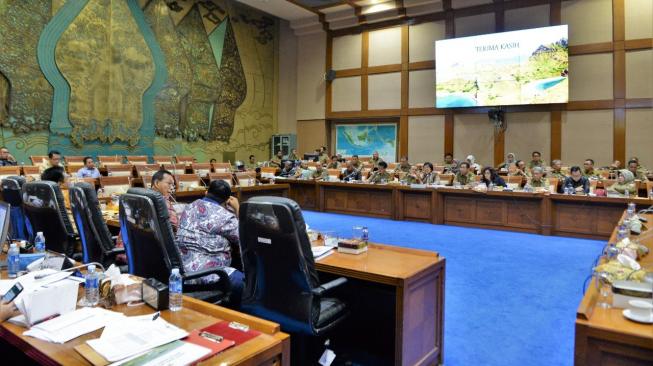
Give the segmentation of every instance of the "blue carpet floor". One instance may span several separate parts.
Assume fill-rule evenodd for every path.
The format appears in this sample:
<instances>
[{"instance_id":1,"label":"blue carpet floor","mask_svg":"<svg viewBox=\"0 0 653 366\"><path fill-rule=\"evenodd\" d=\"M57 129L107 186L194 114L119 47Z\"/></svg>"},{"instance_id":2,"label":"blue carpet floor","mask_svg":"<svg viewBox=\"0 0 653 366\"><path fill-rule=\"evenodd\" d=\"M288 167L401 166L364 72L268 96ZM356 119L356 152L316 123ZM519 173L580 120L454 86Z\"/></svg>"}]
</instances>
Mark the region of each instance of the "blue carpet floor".
<instances>
[{"instance_id":1,"label":"blue carpet floor","mask_svg":"<svg viewBox=\"0 0 653 366\"><path fill-rule=\"evenodd\" d=\"M369 228L371 241L407 247L437 251L447 259L446 275L444 360L447 366L573 365L574 330L575 312L581 298L583 282L590 273L593 262L605 243L598 241L429 224L304 211L305 220L311 228L324 231L336 231L340 236L351 237L352 225L363 225Z\"/></svg>"}]
</instances>

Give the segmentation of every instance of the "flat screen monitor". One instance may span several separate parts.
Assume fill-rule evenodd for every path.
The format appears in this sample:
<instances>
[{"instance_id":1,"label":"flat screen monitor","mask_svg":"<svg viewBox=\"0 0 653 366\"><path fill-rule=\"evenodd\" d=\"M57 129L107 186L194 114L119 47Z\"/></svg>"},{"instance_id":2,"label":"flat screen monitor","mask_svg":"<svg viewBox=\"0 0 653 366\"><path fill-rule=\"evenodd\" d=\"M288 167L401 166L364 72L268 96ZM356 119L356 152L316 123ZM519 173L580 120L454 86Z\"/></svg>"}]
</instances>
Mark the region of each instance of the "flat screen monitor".
<instances>
[{"instance_id":1,"label":"flat screen monitor","mask_svg":"<svg viewBox=\"0 0 653 366\"><path fill-rule=\"evenodd\" d=\"M562 103L568 102L568 25L556 26L475 36L435 41L436 87L436 108L447 108Z\"/></svg>"},{"instance_id":2,"label":"flat screen monitor","mask_svg":"<svg viewBox=\"0 0 653 366\"><path fill-rule=\"evenodd\" d=\"M4 202L0 202L0 245L6 242L10 225L10 204Z\"/></svg>"}]
</instances>

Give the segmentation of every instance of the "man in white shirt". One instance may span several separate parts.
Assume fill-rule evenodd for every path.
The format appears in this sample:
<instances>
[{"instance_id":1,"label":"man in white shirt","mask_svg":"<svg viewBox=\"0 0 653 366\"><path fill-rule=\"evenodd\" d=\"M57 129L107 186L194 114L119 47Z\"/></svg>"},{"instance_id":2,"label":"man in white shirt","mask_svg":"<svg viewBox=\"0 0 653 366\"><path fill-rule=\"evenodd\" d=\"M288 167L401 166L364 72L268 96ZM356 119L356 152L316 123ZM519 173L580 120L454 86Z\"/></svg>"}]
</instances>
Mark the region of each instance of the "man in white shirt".
<instances>
[{"instance_id":1,"label":"man in white shirt","mask_svg":"<svg viewBox=\"0 0 653 366\"><path fill-rule=\"evenodd\" d=\"M100 174L99 170L95 167L93 159L88 156L84 158L84 167L80 168L77 173L77 177L80 178L99 178Z\"/></svg>"}]
</instances>

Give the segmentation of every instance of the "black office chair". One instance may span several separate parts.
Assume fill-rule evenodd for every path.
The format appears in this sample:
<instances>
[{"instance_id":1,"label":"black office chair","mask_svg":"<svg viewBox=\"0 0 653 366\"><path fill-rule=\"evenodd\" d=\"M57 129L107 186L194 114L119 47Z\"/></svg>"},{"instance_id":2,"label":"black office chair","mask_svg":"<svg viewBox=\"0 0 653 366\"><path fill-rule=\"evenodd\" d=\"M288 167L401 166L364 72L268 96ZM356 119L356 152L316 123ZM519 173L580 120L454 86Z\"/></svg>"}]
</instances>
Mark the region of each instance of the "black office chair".
<instances>
[{"instance_id":1,"label":"black office chair","mask_svg":"<svg viewBox=\"0 0 653 366\"><path fill-rule=\"evenodd\" d=\"M11 214L9 236L13 239L31 240L31 235L30 228L25 216L22 206L22 199L21 190L26 181L24 177L20 176L10 176L1 180L2 192L2 196L4 201L10 204L11 208Z\"/></svg>"},{"instance_id":2,"label":"black office chair","mask_svg":"<svg viewBox=\"0 0 653 366\"><path fill-rule=\"evenodd\" d=\"M169 219L168 210L163 196L159 193L150 189L138 188L130 188L127 193L120 196L120 206L119 217L121 232L127 254L129 273L146 278L153 277L164 283L168 283L170 273L172 268L178 268L184 281L203 277L212 274L219 275L219 282L212 284L184 284L183 289L186 295L209 302L220 304L227 301L230 294L230 284L228 275L223 269L215 268L193 272L185 272Z\"/></svg>"},{"instance_id":3,"label":"black office chair","mask_svg":"<svg viewBox=\"0 0 653 366\"><path fill-rule=\"evenodd\" d=\"M119 248L115 246L115 238L113 238L104 220L94 186L86 182L79 182L69 189L70 193L71 208L76 227L82 242L82 259L84 263L96 262L101 263L106 268L115 263L116 259L116 255L125 253L124 248ZM128 269L126 265L122 265L121 272L126 273Z\"/></svg>"},{"instance_id":4,"label":"black office chair","mask_svg":"<svg viewBox=\"0 0 653 366\"><path fill-rule=\"evenodd\" d=\"M300 207L295 201L281 197L253 197L240 205L240 240L246 280L242 308L245 312L279 323L284 331L293 334L308 336L323 336L344 320L348 313L345 304L338 299L324 296L331 290L345 283L346 279L341 277L322 285L319 282L310 243Z\"/></svg>"},{"instance_id":5,"label":"black office chair","mask_svg":"<svg viewBox=\"0 0 653 366\"><path fill-rule=\"evenodd\" d=\"M32 227L34 233L43 232L46 240L46 249L64 254L69 257L73 257L73 253L77 238L67 214L63 195L57 183L48 181L26 182L22 189L23 209Z\"/></svg>"}]
</instances>

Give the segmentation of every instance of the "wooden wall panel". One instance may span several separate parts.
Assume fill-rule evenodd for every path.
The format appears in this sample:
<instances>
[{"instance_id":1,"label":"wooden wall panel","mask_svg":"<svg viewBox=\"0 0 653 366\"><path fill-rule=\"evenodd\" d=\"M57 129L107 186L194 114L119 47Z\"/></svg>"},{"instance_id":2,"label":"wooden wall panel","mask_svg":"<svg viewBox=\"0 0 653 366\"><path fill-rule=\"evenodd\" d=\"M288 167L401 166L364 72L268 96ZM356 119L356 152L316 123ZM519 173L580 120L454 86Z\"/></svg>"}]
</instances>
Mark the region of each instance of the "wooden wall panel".
<instances>
[{"instance_id":1,"label":"wooden wall panel","mask_svg":"<svg viewBox=\"0 0 653 366\"><path fill-rule=\"evenodd\" d=\"M297 126L297 148L299 153L301 154L314 151L315 148L319 146L328 146L327 135L327 124L325 120L321 119L322 120L310 120L298 121Z\"/></svg>"},{"instance_id":2,"label":"wooden wall panel","mask_svg":"<svg viewBox=\"0 0 653 366\"><path fill-rule=\"evenodd\" d=\"M626 110L625 116L626 124L626 134L625 149L626 159L635 156L639 158L642 165L648 168L653 168L653 145L651 142L651 136L653 136L653 109L649 108L645 109L634 109Z\"/></svg>"},{"instance_id":3,"label":"wooden wall panel","mask_svg":"<svg viewBox=\"0 0 653 366\"><path fill-rule=\"evenodd\" d=\"M455 18L455 36L458 37L470 36L484 34L493 33L495 28L495 19L494 14L490 13L486 14L457 18Z\"/></svg>"},{"instance_id":4,"label":"wooden wall panel","mask_svg":"<svg viewBox=\"0 0 653 366\"><path fill-rule=\"evenodd\" d=\"M408 155L411 163L422 163L428 161L434 163L443 161L444 150L444 133L445 115L438 116L413 116L409 117L408 140Z\"/></svg>"},{"instance_id":5,"label":"wooden wall panel","mask_svg":"<svg viewBox=\"0 0 653 366\"><path fill-rule=\"evenodd\" d=\"M508 31L548 26L550 22L550 8L549 4L544 4L542 5L506 10L504 18L504 27L505 31Z\"/></svg>"},{"instance_id":6,"label":"wooden wall panel","mask_svg":"<svg viewBox=\"0 0 653 366\"><path fill-rule=\"evenodd\" d=\"M361 110L361 77L349 77L347 78L341 78L335 79L332 83L332 111L352 111Z\"/></svg>"},{"instance_id":7,"label":"wooden wall panel","mask_svg":"<svg viewBox=\"0 0 653 366\"><path fill-rule=\"evenodd\" d=\"M653 38L653 1L647 0L629 0L624 3L625 9L624 13L625 21L625 40L636 39Z\"/></svg>"},{"instance_id":8,"label":"wooden wall panel","mask_svg":"<svg viewBox=\"0 0 653 366\"><path fill-rule=\"evenodd\" d=\"M391 73L387 74L370 75L368 83L368 92L369 104L368 108L371 110L386 109L397 109L401 108L401 88L399 87L401 84L401 73Z\"/></svg>"},{"instance_id":9,"label":"wooden wall panel","mask_svg":"<svg viewBox=\"0 0 653 366\"><path fill-rule=\"evenodd\" d=\"M640 51L630 51L625 53L625 98L653 98L653 50L642 50Z\"/></svg>"},{"instance_id":10,"label":"wooden wall panel","mask_svg":"<svg viewBox=\"0 0 653 366\"><path fill-rule=\"evenodd\" d=\"M506 116L508 127L505 134L505 154L511 152L516 154L518 158L526 161L530 160L531 154L534 150L541 152L543 159L550 163L551 159L550 149L551 143L551 113L547 112L532 112L530 113L508 113ZM503 161L503 155L501 161Z\"/></svg>"},{"instance_id":11,"label":"wooden wall panel","mask_svg":"<svg viewBox=\"0 0 653 366\"><path fill-rule=\"evenodd\" d=\"M409 58L410 62L414 62L434 60L434 45L436 40L445 39L445 21L436 21L434 22L428 22L409 26L409 35L410 43Z\"/></svg>"},{"instance_id":12,"label":"wooden wall panel","mask_svg":"<svg viewBox=\"0 0 653 366\"><path fill-rule=\"evenodd\" d=\"M612 0L573 0L562 2L562 9L561 24L569 24L569 45L586 44L604 42L612 40Z\"/></svg>"},{"instance_id":13,"label":"wooden wall panel","mask_svg":"<svg viewBox=\"0 0 653 366\"><path fill-rule=\"evenodd\" d=\"M458 114L454 116L455 135L454 138L454 158L464 160L468 154L474 155L477 161L482 165L493 164L494 158L494 128L488 119L486 114Z\"/></svg>"},{"instance_id":14,"label":"wooden wall panel","mask_svg":"<svg viewBox=\"0 0 653 366\"><path fill-rule=\"evenodd\" d=\"M614 118L612 110L593 110L589 111L567 111L562 113L562 126L561 130L562 138L562 156L563 164L574 165L582 164L583 160L587 158L592 158L596 161L596 166L603 166L607 165L612 161L613 155L613 122Z\"/></svg>"},{"instance_id":15,"label":"wooden wall panel","mask_svg":"<svg viewBox=\"0 0 653 366\"><path fill-rule=\"evenodd\" d=\"M340 37L335 37L333 40L333 60L332 69L337 70L348 69L361 67L361 57L362 50L361 46L362 38L361 34L355 34L353 35L348 35Z\"/></svg>"},{"instance_id":16,"label":"wooden wall panel","mask_svg":"<svg viewBox=\"0 0 653 366\"><path fill-rule=\"evenodd\" d=\"M569 101L586 100L600 100L613 98L613 62L612 55L608 53L602 54L574 56L570 57L569 73Z\"/></svg>"},{"instance_id":17,"label":"wooden wall panel","mask_svg":"<svg viewBox=\"0 0 653 366\"><path fill-rule=\"evenodd\" d=\"M393 27L391 28L370 32L370 37L369 42L370 46L369 61L369 66L375 66L401 63L401 27Z\"/></svg>"}]
</instances>

